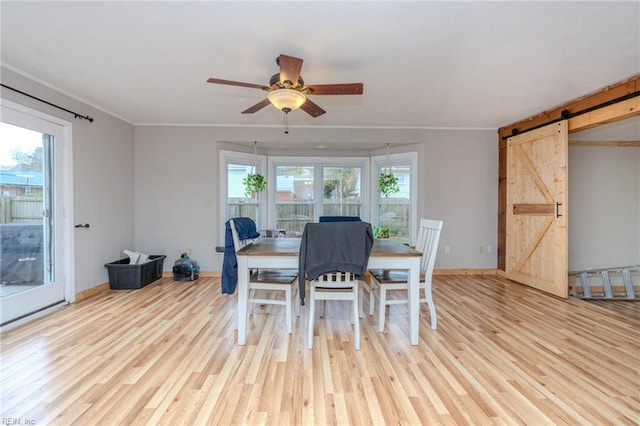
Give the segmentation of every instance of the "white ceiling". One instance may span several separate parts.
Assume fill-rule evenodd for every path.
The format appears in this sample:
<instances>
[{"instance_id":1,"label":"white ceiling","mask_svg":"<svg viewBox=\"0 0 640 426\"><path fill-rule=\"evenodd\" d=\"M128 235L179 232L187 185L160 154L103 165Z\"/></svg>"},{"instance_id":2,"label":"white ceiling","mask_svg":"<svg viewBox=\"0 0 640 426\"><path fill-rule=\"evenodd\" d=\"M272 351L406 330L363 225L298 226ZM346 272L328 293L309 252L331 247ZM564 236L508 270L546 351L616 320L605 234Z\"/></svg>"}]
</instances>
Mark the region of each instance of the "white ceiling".
<instances>
[{"instance_id":1,"label":"white ceiling","mask_svg":"<svg viewBox=\"0 0 640 426\"><path fill-rule=\"evenodd\" d=\"M327 2L162 2L18 2L0 1L2 65L50 86L134 124L188 124L226 126L282 126L284 114L270 106L252 115L240 112L265 98L266 93L256 89L209 84L206 80L211 77L268 85L269 77L278 71L275 59L280 53L303 58L302 76L307 84L363 82L363 96L311 96L328 113L315 119L300 110L289 114L290 127L385 128L445 128L496 129L640 73L640 2Z\"/></svg>"}]
</instances>

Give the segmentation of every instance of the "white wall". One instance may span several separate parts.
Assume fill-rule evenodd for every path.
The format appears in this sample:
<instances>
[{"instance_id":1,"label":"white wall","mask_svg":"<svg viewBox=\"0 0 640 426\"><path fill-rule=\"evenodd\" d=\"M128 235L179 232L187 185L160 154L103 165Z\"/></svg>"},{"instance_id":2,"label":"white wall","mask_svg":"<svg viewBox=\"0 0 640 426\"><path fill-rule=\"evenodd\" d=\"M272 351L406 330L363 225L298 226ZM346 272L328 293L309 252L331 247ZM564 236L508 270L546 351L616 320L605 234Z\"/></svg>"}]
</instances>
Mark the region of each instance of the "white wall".
<instances>
[{"instance_id":1,"label":"white wall","mask_svg":"<svg viewBox=\"0 0 640 426\"><path fill-rule=\"evenodd\" d=\"M440 219L444 221L436 264L436 268L455 269L495 268L497 264L497 248L498 160L497 137L495 132L465 131L431 131L425 139L423 189L419 194L424 217ZM445 253L444 246L450 246L450 253Z\"/></svg>"},{"instance_id":2,"label":"white wall","mask_svg":"<svg viewBox=\"0 0 640 426\"><path fill-rule=\"evenodd\" d=\"M138 250L168 255L164 270L170 270L173 262L184 251L192 248L192 258L198 261L203 271L220 271L223 257L215 254L214 247L223 243L223 218L219 218L218 195L219 150L234 147L233 142L261 141L265 147L269 141L280 141L283 137L281 128L238 128L163 126L137 126L135 133L135 184L136 192L135 215L135 241ZM443 219L444 223L436 269L496 268L498 155L495 131L420 130L356 129L316 129L306 128L293 130L289 136L293 140L319 143L385 141L393 144L392 152L417 150L419 154L419 216ZM356 150L347 151L266 150L268 155L312 155L343 156L382 155L382 151ZM452 247L449 254L444 253L444 245ZM478 252L481 245L486 249L483 255ZM494 247L492 254L486 251L488 246Z\"/></svg>"},{"instance_id":3,"label":"white wall","mask_svg":"<svg viewBox=\"0 0 640 426\"><path fill-rule=\"evenodd\" d=\"M569 260L568 265L570 271L636 265L640 264L640 147L569 146Z\"/></svg>"},{"instance_id":4,"label":"white wall","mask_svg":"<svg viewBox=\"0 0 640 426\"><path fill-rule=\"evenodd\" d=\"M72 122L74 223L90 223L90 229L75 229L75 256L74 260L76 293L91 288L108 281L108 275L104 264L121 258L121 249L134 246L134 127L130 124L8 69L2 68L2 83L75 112L93 117L93 124L85 120L74 119L73 115L4 88L1 92L2 97L29 107Z\"/></svg>"},{"instance_id":5,"label":"white wall","mask_svg":"<svg viewBox=\"0 0 640 426\"><path fill-rule=\"evenodd\" d=\"M136 189L135 218L136 224L135 239L137 249L145 253L167 255L164 266L164 270L171 270L173 263L183 252L191 250L191 257L199 262L202 271L221 270L220 266L213 262L215 256L215 246L219 244L217 229L219 223L218 192L218 162L215 155L215 143L213 127L163 127L136 127L135 168L135 185Z\"/></svg>"}]
</instances>

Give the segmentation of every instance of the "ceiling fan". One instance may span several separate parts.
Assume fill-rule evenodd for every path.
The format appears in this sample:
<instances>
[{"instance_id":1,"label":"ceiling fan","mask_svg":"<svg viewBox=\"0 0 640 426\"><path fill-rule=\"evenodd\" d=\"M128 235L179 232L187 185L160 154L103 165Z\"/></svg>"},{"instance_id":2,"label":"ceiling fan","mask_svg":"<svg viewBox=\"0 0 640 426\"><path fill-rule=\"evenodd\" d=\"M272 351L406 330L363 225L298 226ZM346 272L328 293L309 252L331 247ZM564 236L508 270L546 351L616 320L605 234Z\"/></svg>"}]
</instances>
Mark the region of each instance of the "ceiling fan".
<instances>
[{"instance_id":1,"label":"ceiling fan","mask_svg":"<svg viewBox=\"0 0 640 426\"><path fill-rule=\"evenodd\" d=\"M271 103L286 114L296 109L300 108L313 117L317 117L327 112L310 100L306 95L361 95L363 91L363 83L305 85L300 73L303 61L302 59L286 55L280 54L276 59L280 71L270 78L269 86L213 78L209 78L206 82L260 89L268 92L267 98L243 111L243 114L255 113Z\"/></svg>"}]
</instances>

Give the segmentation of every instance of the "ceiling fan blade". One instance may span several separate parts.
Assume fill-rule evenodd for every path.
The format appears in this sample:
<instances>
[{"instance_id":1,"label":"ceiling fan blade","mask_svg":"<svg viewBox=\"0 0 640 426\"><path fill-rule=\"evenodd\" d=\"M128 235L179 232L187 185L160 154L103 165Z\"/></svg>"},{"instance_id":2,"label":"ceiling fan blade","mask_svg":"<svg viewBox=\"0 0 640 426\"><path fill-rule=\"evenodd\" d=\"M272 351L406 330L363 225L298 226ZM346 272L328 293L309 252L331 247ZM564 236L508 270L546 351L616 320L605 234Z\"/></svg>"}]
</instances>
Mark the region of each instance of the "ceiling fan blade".
<instances>
[{"instance_id":1,"label":"ceiling fan blade","mask_svg":"<svg viewBox=\"0 0 640 426\"><path fill-rule=\"evenodd\" d=\"M327 112L313 102L308 98L307 98L300 108L306 112L314 118L326 113Z\"/></svg>"},{"instance_id":2,"label":"ceiling fan blade","mask_svg":"<svg viewBox=\"0 0 640 426\"><path fill-rule=\"evenodd\" d=\"M348 83L344 84L332 84L310 85L304 86L311 89L312 89L311 95L359 95L363 94L363 83Z\"/></svg>"},{"instance_id":3,"label":"ceiling fan blade","mask_svg":"<svg viewBox=\"0 0 640 426\"><path fill-rule=\"evenodd\" d=\"M303 61L302 59L280 54L278 59L278 63L280 68L280 82L281 84L287 81L291 82L294 86L298 81Z\"/></svg>"},{"instance_id":4,"label":"ceiling fan blade","mask_svg":"<svg viewBox=\"0 0 640 426\"><path fill-rule=\"evenodd\" d=\"M222 84L226 85L237 86L267 90L268 88L267 86L256 84L240 82L220 79L214 78L210 78L206 81L209 83Z\"/></svg>"},{"instance_id":5,"label":"ceiling fan blade","mask_svg":"<svg viewBox=\"0 0 640 426\"><path fill-rule=\"evenodd\" d=\"M243 114L247 114L254 113L262 109L271 103L268 98L265 98L265 99L242 112Z\"/></svg>"}]
</instances>

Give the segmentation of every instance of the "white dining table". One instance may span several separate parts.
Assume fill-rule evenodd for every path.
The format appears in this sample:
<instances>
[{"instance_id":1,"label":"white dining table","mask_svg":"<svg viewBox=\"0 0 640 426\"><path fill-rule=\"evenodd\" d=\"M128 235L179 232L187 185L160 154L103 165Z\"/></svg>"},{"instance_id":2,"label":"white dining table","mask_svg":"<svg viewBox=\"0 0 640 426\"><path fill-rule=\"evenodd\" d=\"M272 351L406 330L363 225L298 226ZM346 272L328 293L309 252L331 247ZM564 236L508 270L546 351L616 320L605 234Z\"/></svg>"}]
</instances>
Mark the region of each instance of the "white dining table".
<instances>
[{"instance_id":1,"label":"white dining table","mask_svg":"<svg viewBox=\"0 0 640 426\"><path fill-rule=\"evenodd\" d=\"M246 342L247 332L247 318L249 294L248 290L250 269L264 268L275 269L299 269L299 251L301 238L260 238L236 252L238 265L237 308L238 344L243 346ZM408 270L409 297L410 339L412 345L418 345L419 327L419 291L420 261L421 253L412 248L391 239L375 239L369 259L367 269L399 269Z\"/></svg>"}]
</instances>

